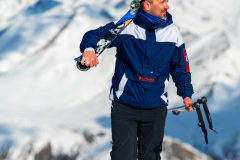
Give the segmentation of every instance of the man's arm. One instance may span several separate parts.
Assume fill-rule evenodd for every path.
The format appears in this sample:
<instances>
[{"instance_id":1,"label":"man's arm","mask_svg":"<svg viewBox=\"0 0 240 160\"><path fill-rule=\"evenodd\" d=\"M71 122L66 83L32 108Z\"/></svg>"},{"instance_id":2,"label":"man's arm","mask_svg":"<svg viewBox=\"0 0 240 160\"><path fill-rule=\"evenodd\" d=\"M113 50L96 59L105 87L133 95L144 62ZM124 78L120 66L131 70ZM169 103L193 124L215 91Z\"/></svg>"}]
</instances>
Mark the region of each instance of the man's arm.
<instances>
[{"instance_id":1,"label":"man's arm","mask_svg":"<svg viewBox=\"0 0 240 160\"><path fill-rule=\"evenodd\" d=\"M187 53L185 48L185 44L183 43L180 47L176 46L176 50L174 55L172 58L170 69L170 73L175 84L177 88L177 94L183 98L185 106L188 107L192 102L191 98L193 93L193 89L191 81L191 76L189 63ZM192 111L191 107L190 109L188 109L186 108L187 111Z\"/></svg>"},{"instance_id":2,"label":"man's arm","mask_svg":"<svg viewBox=\"0 0 240 160\"><path fill-rule=\"evenodd\" d=\"M112 22L102 27L97 28L99 29L91 30L89 31L84 34L82 41L80 45L80 50L82 54L83 52L81 63L82 65L91 66L89 67L97 66L99 62L98 63L98 59L95 53L95 49L97 48L97 43L103 35L111 29L114 25L114 23ZM110 48L114 46L116 46L117 42L117 40L116 40L107 48Z\"/></svg>"}]
</instances>

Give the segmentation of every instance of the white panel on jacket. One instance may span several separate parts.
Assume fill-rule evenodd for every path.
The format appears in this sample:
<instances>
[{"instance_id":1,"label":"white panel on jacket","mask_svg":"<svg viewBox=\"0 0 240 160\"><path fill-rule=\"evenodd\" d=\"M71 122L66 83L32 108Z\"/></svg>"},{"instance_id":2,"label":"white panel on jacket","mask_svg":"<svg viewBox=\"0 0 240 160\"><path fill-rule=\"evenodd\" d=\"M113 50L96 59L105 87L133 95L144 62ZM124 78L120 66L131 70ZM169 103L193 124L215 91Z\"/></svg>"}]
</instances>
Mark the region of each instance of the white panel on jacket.
<instances>
[{"instance_id":1,"label":"white panel on jacket","mask_svg":"<svg viewBox=\"0 0 240 160\"><path fill-rule=\"evenodd\" d=\"M143 28L135 24L133 23L135 22L131 22L121 33L121 34L125 34L134 36L136 39L146 40L146 30Z\"/></svg>"},{"instance_id":2,"label":"white panel on jacket","mask_svg":"<svg viewBox=\"0 0 240 160\"><path fill-rule=\"evenodd\" d=\"M121 95L122 95L126 84L128 79L127 78L125 74L124 74L120 82L118 90L116 93L117 98L119 99Z\"/></svg>"},{"instance_id":3,"label":"white panel on jacket","mask_svg":"<svg viewBox=\"0 0 240 160\"><path fill-rule=\"evenodd\" d=\"M164 83L165 86L164 91L164 92L161 96L161 98L166 102L164 103L168 103L168 99L164 94L168 92L169 84L169 82L167 78Z\"/></svg>"},{"instance_id":4,"label":"white panel on jacket","mask_svg":"<svg viewBox=\"0 0 240 160\"><path fill-rule=\"evenodd\" d=\"M176 46L179 47L184 43L183 39L177 27L173 24L170 25L164 28L158 29L155 30L156 37L156 41L159 42L170 42L175 43Z\"/></svg>"}]
</instances>

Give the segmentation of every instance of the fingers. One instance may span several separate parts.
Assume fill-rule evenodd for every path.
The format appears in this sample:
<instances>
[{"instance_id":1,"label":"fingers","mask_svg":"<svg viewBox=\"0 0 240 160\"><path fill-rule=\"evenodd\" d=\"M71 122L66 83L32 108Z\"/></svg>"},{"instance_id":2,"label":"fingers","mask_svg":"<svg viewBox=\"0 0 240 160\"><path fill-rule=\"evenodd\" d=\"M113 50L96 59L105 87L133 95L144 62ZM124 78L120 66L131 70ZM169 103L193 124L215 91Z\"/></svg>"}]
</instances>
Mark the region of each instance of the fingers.
<instances>
[{"instance_id":1,"label":"fingers","mask_svg":"<svg viewBox=\"0 0 240 160\"><path fill-rule=\"evenodd\" d=\"M96 68L99 63L98 58L96 58L95 62L95 66Z\"/></svg>"},{"instance_id":2,"label":"fingers","mask_svg":"<svg viewBox=\"0 0 240 160\"><path fill-rule=\"evenodd\" d=\"M81 64L84 65L92 67L94 66L97 67L98 63L99 65L98 59L95 53L93 52L88 51L86 52L82 55L82 57Z\"/></svg>"},{"instance_id":3,"label":"fingers","mask_svg":"<svg viewBox=\"0 0 240 160\"><path fill-rule=\"evenodd\" d=\"M98 63L95 63L98 61L95 60L83 59L81 62L82 65L90 66L91 67L95 66L96 67Z\"/></svg>"},{"instance_id":4,"label":"fingers","mask_svg":"<svg viewBox=\"0 0 240 160\"><path fill-rule=\"evenodd\" d=\"M84 65L85 65L86 58L83 56L81 60L81 64Z\"/></svg>"},{"instance_id":5,"label":"fingers","mask_svg":"<svg viewBox=\"0 0 240 160\"><path fill-rule=\"evenodd\" d=\"M186 111L191 112L193 109L192 105L192 101L191 98L187 97L185 98L184 99L185 109Z\"/></svg>"},{"instance_id":6,"label":"fingers","mask_svg":"<svg viewBox=\"0 0 240 160\"><path fill-rule=\"evenodd\" d=\"M86 66L95 67L93 66L97 67L98 63L98 61L96 57L95 59L86 61Z\"/></svg>"},{"instance_id":7,"label":"fingers","mask_svg":"<svg viewBox=\"0 0 240 160\"><path fill-rule=\"evenodd\" d=\"M95 65L95 59L94 59L90 61L90 67L96 66Z\"/></svg>"},{"instance_id":8,"label":"fingers","mask_svg":"<svg viewBox=\"0 0 240 160\"><path fill-rule=\"evenodd\" d=\"M187 106L186 105L185 110L189 112L193 111L192 104L191 104Z\"/></svg>"}]
</instances>

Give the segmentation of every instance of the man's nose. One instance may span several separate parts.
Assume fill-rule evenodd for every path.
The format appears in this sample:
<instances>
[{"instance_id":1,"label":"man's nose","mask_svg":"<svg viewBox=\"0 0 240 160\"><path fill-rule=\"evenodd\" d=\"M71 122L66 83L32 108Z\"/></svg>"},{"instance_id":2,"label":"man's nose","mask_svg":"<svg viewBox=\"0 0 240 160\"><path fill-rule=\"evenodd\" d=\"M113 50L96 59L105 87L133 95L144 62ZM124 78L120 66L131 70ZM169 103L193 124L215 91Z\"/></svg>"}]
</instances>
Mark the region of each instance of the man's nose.
<instances>
[{"instance_id":1,"label":"man's nose","mask_svg":"<svg viewBox=\"0 0 240 160\"><path fill-rule=\"evenodd\" d=\"M165 4L165 9L169 9L170 8L168 3Z\"/></svg>"}]
</instances>

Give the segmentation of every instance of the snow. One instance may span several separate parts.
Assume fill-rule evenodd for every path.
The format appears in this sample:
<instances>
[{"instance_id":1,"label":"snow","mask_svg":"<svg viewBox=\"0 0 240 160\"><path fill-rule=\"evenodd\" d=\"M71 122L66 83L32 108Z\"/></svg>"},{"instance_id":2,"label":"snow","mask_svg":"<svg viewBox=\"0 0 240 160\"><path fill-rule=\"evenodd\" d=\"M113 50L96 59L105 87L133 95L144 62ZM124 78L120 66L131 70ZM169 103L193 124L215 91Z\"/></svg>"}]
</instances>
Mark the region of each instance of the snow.
<instances>
[{"instance_id":1,"label":"snow","mask_svg":"<svg viewBox=\"0 0 240 160\"><path fill-rule=\"evenodd\" d=\"M34 152L30 154L33 160L35 154L50 142L54 153L71 153L79 146L85 153L80 154L82 159L94 158L96 156L104 160L108 159L111 146L110 113L111 103L108 99L109 89L111 85L111 77L114 71L115 49L106 50L99 58L99 66L86 72L79 72L73 59L79 55L79 44L84 33L107 23L118 19L128 11L128 1L114 0L110 1L104 0L95 1L79 0L70 0L66 1L60 0L9 0L0 2L0 135L0 143L8 143L12 145L13 157L18 160L25 147L32 143L34 147ZM222 156L222 147L234 134L240 132L239 121L240 71L239 38L240 32L239 28L240 18L240 1L234 0L229 1L217 0L207 1L187 0L183 1L169 1L171 7L170 11L185 40L192 73L192 81L195 91L193 98L195 100L206 94L208 100L208 105L211 112L214 128L219 132L216 134L209 131L209 145L218 155ZM166 135L173 137L190 144L204 152L209 148L204 145L204 138L199 127L197 127L197 117L195 111L190 113L183 112L178 116L168 115L166 127ZM182 99L176 96L176 90L174 84L170 81L169 95L170 107L182 106ZM84 135L85 130L95 135L102 132L106 135L102 137L97 137L93 144L87 142Z\"/></svg>"}]
</instances>

